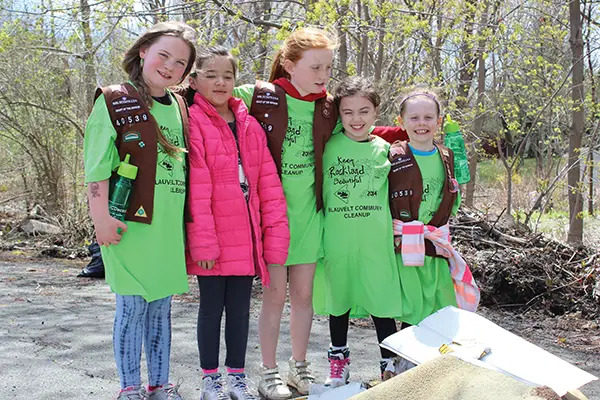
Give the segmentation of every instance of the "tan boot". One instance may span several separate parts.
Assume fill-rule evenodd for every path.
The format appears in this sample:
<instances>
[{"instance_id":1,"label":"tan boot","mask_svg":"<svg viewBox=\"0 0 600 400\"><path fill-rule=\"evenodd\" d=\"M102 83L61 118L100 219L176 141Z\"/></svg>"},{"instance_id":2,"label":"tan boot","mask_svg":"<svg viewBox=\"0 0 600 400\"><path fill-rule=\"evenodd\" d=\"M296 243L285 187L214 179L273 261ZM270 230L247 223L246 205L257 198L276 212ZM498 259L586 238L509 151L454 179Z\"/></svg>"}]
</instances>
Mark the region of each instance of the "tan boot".
<instances>
[{"instance_id":1,"label":"tan boot","mask_svg":"<svg viewBox=\"0 0 600 400\"><path fill-rule=\"evenodd\" d=\"M290 398L292 394L288 387L283 381L280 375L277 367L273 368L268 368L261 364L260 371L260 380L258 388L259 393L268 400L282 400Z\"/></svg>"},{"instance_id":2,"label":"tan boot","mask_svg":"<svg viewBox=\"0 0 600 400\"><path fill-rule=\"evenodd\" d=\"M290 386L294 387L300 394L304 395L308 395L309 391L310 384L314 382L315 378L310 372L308 368L310 366L310 362L304 361L297 361L292 358L290 358L288 362L289 364L289 373L287 383Z\"/></svg>"}]
</instances>

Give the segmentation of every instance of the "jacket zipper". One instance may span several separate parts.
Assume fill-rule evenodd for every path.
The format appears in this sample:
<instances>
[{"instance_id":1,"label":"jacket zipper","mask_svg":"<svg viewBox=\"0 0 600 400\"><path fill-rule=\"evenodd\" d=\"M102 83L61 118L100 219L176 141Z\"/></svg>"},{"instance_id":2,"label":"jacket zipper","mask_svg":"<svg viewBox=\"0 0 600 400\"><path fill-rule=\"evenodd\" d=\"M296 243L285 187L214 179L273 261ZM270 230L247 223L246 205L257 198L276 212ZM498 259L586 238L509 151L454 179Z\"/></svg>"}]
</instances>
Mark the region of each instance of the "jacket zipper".
<instances>
[{"instance_id":1,"label":"jacket zipper","mask_svg":"<svg viewBox=\"0 0 600 400\"><path fill-rule=\"evenodd\" d=\"M248 215L247 221L248 221L250 228L250 240L252 255L252 259L254 263L254 271L255 275L259 275L257 270L260 270L260 265L258 261L258 257L256 247L257 240L255 240L256 235L255 233L249 204L252 196L252 192L250 183L247 177L248 185L248 198L246 202L246 208ZM244 159L242 149L243 141L240 134L238 132L238 148L239 156L245 175L247 170L244 164ZM244 121L244 135L247 131L249 122L247 117ZM240 191L245 200L246 200L243 192L240 186ZM244 137L245 140L245 134Z\"/></svg>"}]
</instances>

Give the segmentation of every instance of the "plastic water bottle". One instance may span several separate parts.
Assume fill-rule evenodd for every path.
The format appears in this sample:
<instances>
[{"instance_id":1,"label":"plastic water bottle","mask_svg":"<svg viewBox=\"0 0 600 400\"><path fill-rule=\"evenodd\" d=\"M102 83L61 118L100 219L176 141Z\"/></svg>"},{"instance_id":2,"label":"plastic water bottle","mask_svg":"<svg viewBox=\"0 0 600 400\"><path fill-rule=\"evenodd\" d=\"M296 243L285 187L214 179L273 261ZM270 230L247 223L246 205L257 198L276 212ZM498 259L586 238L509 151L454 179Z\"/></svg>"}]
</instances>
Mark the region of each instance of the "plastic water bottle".
<instances>
[{"instance_id":1,"label":"plastic water bottle","mask_svg":"<svg viewBox=\"0 0 600 400\"><path fill-rule=\"evenodd\" d=\"M471 178L470 173L466 149L463 137L457 122L451 119L450 115L447 115L443 125L444 135L444 144L453 151L454 155L455 171L455 176L458 183L463 184L469 182Z\"/></svg>"},{"instance_id":2,"label":"plastic water bottle","mask_svg":"<svg viewBox=\"0 0 600 400\"><path fill-rule=\"evenodd\" d=\"M110 215L114 218L123 221L128 208L133 187L132 181L136 178L138 169L137 167L129 163L130 156L128 153L120 164L117 171L117 177L111 183L108 207Z\"/></svg>"}]
</instances>

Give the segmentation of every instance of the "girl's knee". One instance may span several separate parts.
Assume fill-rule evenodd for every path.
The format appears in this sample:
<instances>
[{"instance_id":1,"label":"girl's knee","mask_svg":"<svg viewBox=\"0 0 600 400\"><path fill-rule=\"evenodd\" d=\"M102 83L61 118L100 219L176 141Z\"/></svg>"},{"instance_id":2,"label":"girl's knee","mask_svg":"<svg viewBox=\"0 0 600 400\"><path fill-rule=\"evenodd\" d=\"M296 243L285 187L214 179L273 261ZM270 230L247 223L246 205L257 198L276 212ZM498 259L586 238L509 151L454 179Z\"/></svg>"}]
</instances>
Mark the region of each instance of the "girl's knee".
<instances>
[{"instance_id":1,"label":"girl's knee","mask_svg":"<svg viewBox=\"0 0 600 400\"><path fill-rule=\"evenodd\" d=\"M308 308L308 307L312 308L312 287L310 288L305 288L293 290L290 294L290 298L291 306L295 308L297 307Z\"/></svg>"},{"instance_id":2,"label":"girl's knee","mask_svg":"<svg viewBox=\"0 0 600 400\"><path fill-rule=\"evenodd\" d=\"M240 305L236 304L236 305L226 307L225 312L226 320L248 320L250 316L250 308L244 305Z\"/></svg>"},{"instance_id":3,"label":"girl's knee","mask_svg":"<svg viewBox=\"0 0 600 400\"><path fill-rule=\"evenodd\" d=\"M286 300L286 287L272 287L270 288L264 288L263 295L263 305L267 304L266 305L283 308Z\"/></svg>"}]
</instances>

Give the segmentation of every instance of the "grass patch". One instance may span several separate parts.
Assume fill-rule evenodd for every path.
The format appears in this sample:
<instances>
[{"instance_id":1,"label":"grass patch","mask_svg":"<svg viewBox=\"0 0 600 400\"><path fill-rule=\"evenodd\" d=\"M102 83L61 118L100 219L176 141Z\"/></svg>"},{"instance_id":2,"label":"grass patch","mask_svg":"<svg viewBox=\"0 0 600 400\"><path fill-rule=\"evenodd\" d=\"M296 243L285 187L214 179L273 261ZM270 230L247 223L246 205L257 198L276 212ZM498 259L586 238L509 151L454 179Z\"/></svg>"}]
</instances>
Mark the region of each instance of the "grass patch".
<instances>
[{"instance_id":1,"label":"grass patch","mask_svg":"<svg viewBox=\"0 0 600 400\"><path fill-rule=\"evenodd\" d=\"M493 185L499 183L504 183L506 180L506 170L503 165L501 160L494 158L487 158L478 162L477 169L477 177L481 185ZM533 180L535 183L536 177L536 160L532 158L528 159L524 159L517 171L513 170L513 180L519 182L528 178Z\"/></svg>"},{"instance_id":2,"label":"grass patch","mask_svg":"<svg viewBox=\"0 0 600 400\"><path fill-rule=\"evenodd\" d=\"M557 240L562 241L566 240L569 227L569 217L568 212L552 210L548 212L540 215L537 211L533 213L530 222L530 228L535 231L543 233ZM600 246L600 217L587 215L583 219L584 228L583 232L584 236L583 240L585 245L592 247L596 247Z\"/></svg>"}]
</instances>

